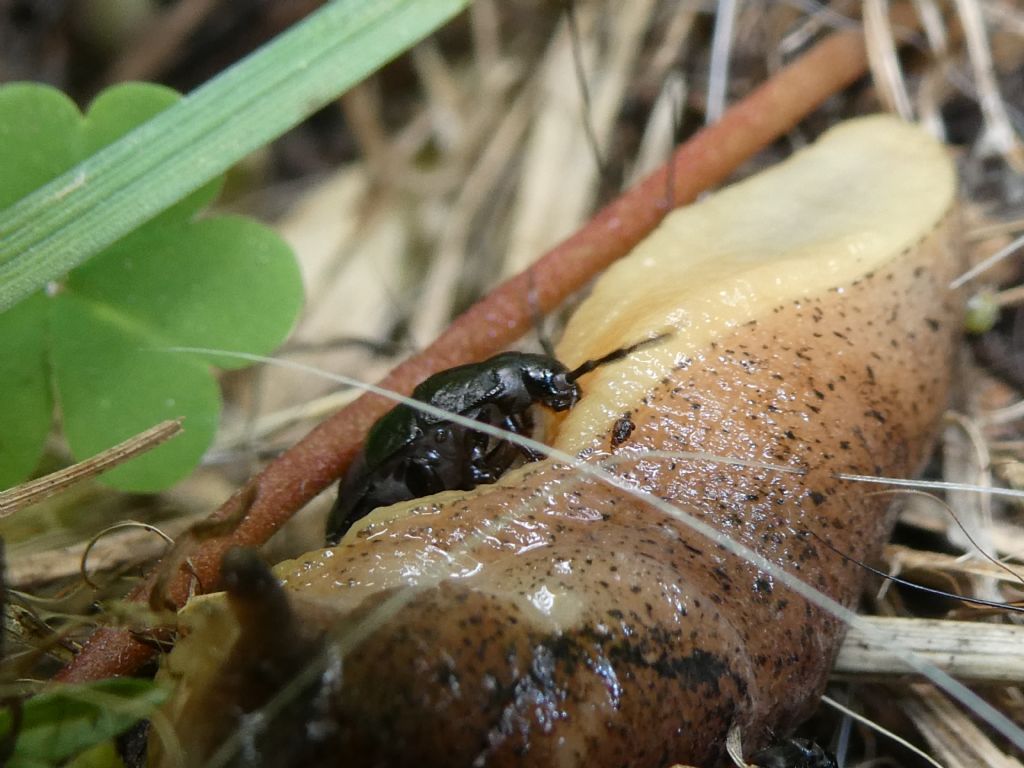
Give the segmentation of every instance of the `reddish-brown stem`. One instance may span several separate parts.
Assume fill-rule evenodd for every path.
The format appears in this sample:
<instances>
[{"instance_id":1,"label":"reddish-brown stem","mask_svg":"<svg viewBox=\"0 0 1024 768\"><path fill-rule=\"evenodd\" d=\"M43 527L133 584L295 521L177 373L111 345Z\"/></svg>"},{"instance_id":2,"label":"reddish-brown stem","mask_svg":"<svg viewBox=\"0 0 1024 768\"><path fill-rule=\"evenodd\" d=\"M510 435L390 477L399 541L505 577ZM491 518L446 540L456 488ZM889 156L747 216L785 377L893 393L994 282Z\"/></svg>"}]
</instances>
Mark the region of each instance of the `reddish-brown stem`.
<instances>
[{"instance_id":1,"label":"reddish-brown stem","mask_svg":"<svg viewBox=\"0 0 1024 768\"><path fill-rule=\"evenodd\" d=\"M545 255L531 269L504 282L460 317L429 348L399 365L381 383L382 387L406 394L422 379L440 370L493 354L531 329L532 311L526 295L534 288L541 311L550 311L613 261L627 253L659 223L672 204L683 204L726 179L739 165L786 132L829 97L865 73L867 62L863 38L857 30L833 34L726 112L721 121L699 132L676 151L671 161L604 208L580 230ZM241 514L244 500L253 500L241 523L228 535L201 541L190 555L193 570L208 591L218 584L221 557L231 545L259 546L299 509L343 474L370 426L392 405L391 400L366 394L316 428L249 482L257 493L238 491L213 515L220 519ZM82 681L132 673L155 653L124 630L102 628L95 632L80 654L56 678L65 681ZM183 571L168 583L168 596L179 605L186 599L190 574ZM146 601L156 578L156 570L130 594L132 600Z\"/></svg>"}]
</instances>

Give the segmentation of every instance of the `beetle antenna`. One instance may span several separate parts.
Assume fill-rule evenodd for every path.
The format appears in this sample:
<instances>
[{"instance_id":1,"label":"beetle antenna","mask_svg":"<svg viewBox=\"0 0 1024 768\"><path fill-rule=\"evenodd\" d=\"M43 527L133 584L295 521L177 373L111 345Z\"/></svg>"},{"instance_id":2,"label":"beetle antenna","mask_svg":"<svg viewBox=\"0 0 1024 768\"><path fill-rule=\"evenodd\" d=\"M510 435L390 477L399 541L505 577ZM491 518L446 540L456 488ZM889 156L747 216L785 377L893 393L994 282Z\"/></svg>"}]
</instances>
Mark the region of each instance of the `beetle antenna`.
<instances>
[{"instance_id":1,"label":"beetle antenna","mask_svg":"<svg viewBox=\"0 0 1024 768\"><path fill-rule=\"evenodd\" d=\"M601 357L586 361L567 375L568 381L573 381L603 365L617 361L640 349L662 341L671 336L671 333L665 332L641 341L629 346L620 348Z\"/></svg>"}]
</instances>

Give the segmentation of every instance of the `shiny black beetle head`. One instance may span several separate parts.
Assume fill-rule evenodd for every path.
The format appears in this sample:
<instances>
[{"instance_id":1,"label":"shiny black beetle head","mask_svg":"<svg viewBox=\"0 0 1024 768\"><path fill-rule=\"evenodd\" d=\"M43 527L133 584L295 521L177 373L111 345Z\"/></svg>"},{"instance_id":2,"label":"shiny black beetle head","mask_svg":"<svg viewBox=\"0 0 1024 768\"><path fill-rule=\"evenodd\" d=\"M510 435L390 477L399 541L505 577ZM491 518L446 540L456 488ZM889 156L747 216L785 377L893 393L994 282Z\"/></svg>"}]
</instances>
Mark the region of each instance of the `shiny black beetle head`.
<instances>
[{"instance_id":1,"label":"shiny black beetle head","mask_svg":"<svg viewBox=\"0 0 1024 768\"><path fill-rule=\"evenodd\" d=\"M552 359L538 356L537 362L525 365L522 371L524 383L532 399L555 411L564 411L573 407L580 400L581 389L570 371L560 363Z\"/></svg>"},{"instance_id":2,"label":"shiny black beetle head","mask_svg":"<svg viewBox=\"0 0 1024 768\"><path fill-rule=\"evenodd\" d=\"M563 411L572 408L580 399L582 392L577 382L579 378L601 366L624 358L636 350L658 342L667 337L667 332L629 346L620 348L599 358L586 361L571 371L553 358L541 356L531 356L531 361L523 366L523 378L527 389L533 399L556 411Z\"/></svg>"}]
</instances>

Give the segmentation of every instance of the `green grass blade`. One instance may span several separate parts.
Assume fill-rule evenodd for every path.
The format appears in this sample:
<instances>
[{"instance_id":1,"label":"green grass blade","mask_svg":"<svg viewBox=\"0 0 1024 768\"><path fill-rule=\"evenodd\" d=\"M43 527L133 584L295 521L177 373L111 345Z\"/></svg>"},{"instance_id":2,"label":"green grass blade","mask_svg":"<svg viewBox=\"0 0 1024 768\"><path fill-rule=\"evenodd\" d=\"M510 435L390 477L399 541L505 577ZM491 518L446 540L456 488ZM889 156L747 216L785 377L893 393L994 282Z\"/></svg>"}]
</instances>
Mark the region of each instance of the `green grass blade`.
<instances>
[{"instance_id":1,"label":"green grass blade","mask_svg":"<svg viewBox=\"0 0 1024 768\"><path fill-rule=\"evenodd\" d=\"M271 141L433 31L469 4L469 0L334 0L299 24L129 134L0 213L0 311L56 279L223 171L253 150Z\"/></svg>"}]
</instances>

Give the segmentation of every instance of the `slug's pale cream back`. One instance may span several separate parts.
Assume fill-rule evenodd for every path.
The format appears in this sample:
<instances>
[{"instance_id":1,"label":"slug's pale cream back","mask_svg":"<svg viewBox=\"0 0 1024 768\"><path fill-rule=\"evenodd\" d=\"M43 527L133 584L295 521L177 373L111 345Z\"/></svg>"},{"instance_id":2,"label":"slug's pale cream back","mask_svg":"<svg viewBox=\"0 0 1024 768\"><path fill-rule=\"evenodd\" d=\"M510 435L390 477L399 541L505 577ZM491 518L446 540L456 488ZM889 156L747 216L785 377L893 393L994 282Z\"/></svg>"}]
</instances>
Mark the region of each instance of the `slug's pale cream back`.
<instances>
[{"instance_id":1,"label":"slug's pale cream back","mask_svg":"<svg viewBox=\"0 0 1024 768\"><path fill-rule=\"evenodd\" d=\"M679 358L694 356L737 327L772 314L778 307L795 300L819 298L903 260L948 216L955 199L955 172L943 146L915 127L888 116L874 116L845 122L787 161L668 216L652 235L602 275L588 300L572 316L557 352L569 366L632 342L646 329L671 331L672 338L631 358L633 362L597 370L587 381L591 396L572 411L559 435L557 446L572 453L594 434L607 430L607 417L635 406L653 381L667 374ZM827 352L829 339L821 340L820 350ZM935 254L940 261L949 262L949 255Z\"/></svg>"}]
</instances>

